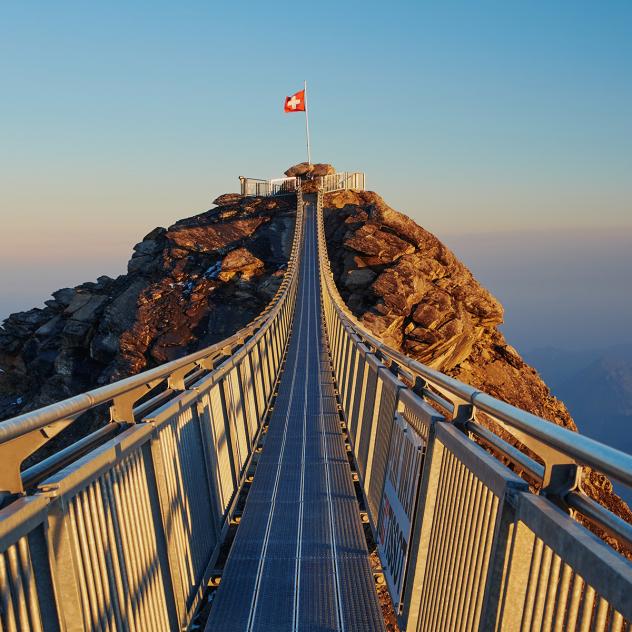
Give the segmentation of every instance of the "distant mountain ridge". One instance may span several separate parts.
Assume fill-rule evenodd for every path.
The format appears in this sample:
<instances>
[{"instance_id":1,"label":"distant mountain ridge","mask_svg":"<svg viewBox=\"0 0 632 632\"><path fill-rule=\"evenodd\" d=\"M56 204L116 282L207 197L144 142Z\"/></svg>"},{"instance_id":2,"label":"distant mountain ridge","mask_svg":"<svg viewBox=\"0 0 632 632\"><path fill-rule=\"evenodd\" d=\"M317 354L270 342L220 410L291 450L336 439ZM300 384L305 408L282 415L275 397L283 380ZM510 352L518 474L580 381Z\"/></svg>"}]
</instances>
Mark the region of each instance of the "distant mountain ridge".
<instances>
[{"instance_id":1,"label":"distant mountain ridge","mask_svg":"<svg viewBox=\"0 0 632 632\"><path fill-rule=\"evenodd\" d=\"M549 347L537 349L525 354L525 358L539 370L549 385L553 393L566 403L581 432L596 439L632 453L632 344L624 344L615 347L571 351Z\"/></svg>"}]
</instances>

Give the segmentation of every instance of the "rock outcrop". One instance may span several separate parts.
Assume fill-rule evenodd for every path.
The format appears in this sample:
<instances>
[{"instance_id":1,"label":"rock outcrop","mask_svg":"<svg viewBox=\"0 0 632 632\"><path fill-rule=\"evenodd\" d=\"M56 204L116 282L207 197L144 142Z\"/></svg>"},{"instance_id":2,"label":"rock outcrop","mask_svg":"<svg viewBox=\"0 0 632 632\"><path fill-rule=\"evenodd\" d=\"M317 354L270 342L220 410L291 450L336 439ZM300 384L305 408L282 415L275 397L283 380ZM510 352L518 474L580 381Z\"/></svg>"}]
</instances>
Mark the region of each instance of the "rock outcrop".
<instances>
[{"instance_id":1,"label":"rock outcrop","mask_svg":"<svg viewBox=\"0 0 632 632\"><path fill-rule=\"evenodd\" d=\"M254 318L276 293L282 279L291 248L295 218L296 198L246 198L236 194L225 194L215 200L216 208L176 223L167 229L157 227L136 245L126 274L114 279L103 276L96 281L57 291L44 307L10 315L0 330L0 419L10 417L135 373L180 356L229 336Z\"/></svg>"},{"instance_id":2,"label":"rock outcrop","mask_svg":"<svg viewBox=\"0 0 632 632\"><path fill-rule=\"evenodd\" d=\"M311 163L303 162L289 168L284 174L289 177L298 177L302 182L302 189L303 193L314 193L318 190L322 177L336 173L335 169L332 165L325 163Z\"/></svg>"},{"instance_id":3,"label":"rock outcrop","mask_svg":"<svg viewBox=\"0 0 632 632\"><path fill-rule=\"evenodd\" d=\"M289 169L284 172L287 177L299 177L303 179L318 177L336 173L335 169L332 165L325 163L312 163L302 162L289 168Z\"/></svg>"},{"instance_id":4,"label":"rock outcrop","mask_svg":"<svg viewBox=\"0 0 632 632\"><path fill-rule=\"evenodd\" d=\"M515 349L508 344L498 328L503 319L503 309L499 302L476 281L468 269L433 235L402 214L389 207L379 195L371 192L341 191L324 195L325 228L332 267L340 293L350 309L367 329L393 347L420 361L498 398L575 431L576 427L565 405L554 397L535 369L526 364ZM591 471L585 471L583 486L586 492L632 523L632 511L615 493L608 478ZM516 443L506 433L503 437Z\"/></svg>"}]
</instances>

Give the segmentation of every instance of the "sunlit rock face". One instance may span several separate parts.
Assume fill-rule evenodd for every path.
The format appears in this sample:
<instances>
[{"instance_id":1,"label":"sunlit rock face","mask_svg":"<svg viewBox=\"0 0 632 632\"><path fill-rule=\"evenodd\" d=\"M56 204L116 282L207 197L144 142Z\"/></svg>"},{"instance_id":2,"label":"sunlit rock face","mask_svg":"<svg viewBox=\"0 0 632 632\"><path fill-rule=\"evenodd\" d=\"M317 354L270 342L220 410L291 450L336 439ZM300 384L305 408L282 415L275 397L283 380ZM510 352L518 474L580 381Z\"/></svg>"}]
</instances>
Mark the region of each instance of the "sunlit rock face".
<instances>
[{"instance_id":1,"label":"sunlit rock face","mask_svg":"<svg viewBox=\"0 0 632 632\"><path fill-rule=\"evenodd\" d=\"M128 273L117 278L101 277L96 281L56 291L43 307L11 315L4 323L0 331L0 417L5 418L48 404L93 387L130 375L198 349L229 336L254 318L272 298L280 285L289 257L294 230L296 199L294 195L271 199L225 194L215 200L216 207L204 213L179 221L168 229L155 228L135 248L128 265Z\"/></svg>"},{"instance_id":2,"label":"sunlit rock face","mask_svg":"<svg viewBox=\"0 0 632 632\"><path fill-rule=\"evenodd\" d=\"M404 215L390 208L377 193L341 191L327 194L324 199L325 228L329 254L338 288L349 308L366 328L391 346L424 363L502 400L575 431L576 427L564 404L553 396L536 371L524 362L516 350L509 345L498 328L503 319L503 305L478 283L469 270L433 235ZM584 477L583 488L622 517L632 521L632 513L613 491L610 480L589 470ZM504 438L516 443L510 436L500 431Z\"/></svg>"}]
</instances>

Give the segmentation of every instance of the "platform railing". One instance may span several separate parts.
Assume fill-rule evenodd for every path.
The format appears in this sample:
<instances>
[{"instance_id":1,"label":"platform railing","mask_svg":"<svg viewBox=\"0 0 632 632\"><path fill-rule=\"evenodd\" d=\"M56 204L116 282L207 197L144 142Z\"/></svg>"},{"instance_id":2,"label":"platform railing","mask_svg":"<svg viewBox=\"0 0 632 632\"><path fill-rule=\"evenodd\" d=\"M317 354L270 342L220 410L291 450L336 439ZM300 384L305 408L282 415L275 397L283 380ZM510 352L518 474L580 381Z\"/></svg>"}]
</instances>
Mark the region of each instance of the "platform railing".
<instances>
[{"instance_id":1,"label":"platform railing","mask_svg":"<svg viewBox=\"0 0 632 632\"><path fill-rule=\"evenodd\" d=\"M355 190L365 190L366 184L366 178L364 173L360 172L338 172L336 173L323 176L318 178L320 189L324 192L329 192L346 189Z\"/></svg>"},{"instance_id":2,"label":"platform railing","mask_svg":"<svg viewBox=\"0 0 632 632\"><path fill-rule=\"evenodd\" d=\"M292 177L265 180L252 178L240 177L241 195L266 196L282 195L288 193L295 193L300 185L300 178ZM365 174L361 172L337 172L323 176L316 176L312 179L323 192L331 192L345 189L358 190L365 190L366 180Z\"/></svg>"},{"instance_id":3,"label":"platform railing","mask_svg":"<svg viewBox=\"0 0 632 632\"><path fill-rule=\"evenodd\" d=\"M632 483L632 457L504 403L405 356L378 340L354 317L339 294L328 257L324 219L324 191L318 193L317 213L320 275L324 317L334 373L363 492L387 582L401 628L408 631L469 630L629 630L632 619L632 563L582 524L587 522L625 548L632 549L632 526L581 492L582 469L591 468L631 487ZM507 443L494 430L501 428L517 440Z\"/></svg>"},{"instance_id":4,"label":"platform railing","mask_svg":"<svg viewBox=\"0 0 632 632\"><path fill-rule=\"evenodd\" d=\"M270 304L252 323L224 341L173 362L25 415L0 423L1 482L4 491L19 494L0 510L0 630L126 630L162 632L187 628L202 599L234 512L239 491L247 476L282 365L293 317L303 239L302 206L299 206L291 254L281 286ZM37 445L97 406L110 406L112 437L99 430L100 444L78 458L60 453L20 476L19 460L8 458L13 447L24 451L29 443Z\"/></svg>"},{"instance_id":5,"label":"platform railing","mask_svg":"<svg viewBox=\"0 0 632 632\"><path fill-rule=\"evenodd\" d=\"M292 194L296 193L297 187L298 179L294 177L281 178L266 180L240 177L241 189L241 194L245 196L270 196Z\"/></svg>"}]
</instances>

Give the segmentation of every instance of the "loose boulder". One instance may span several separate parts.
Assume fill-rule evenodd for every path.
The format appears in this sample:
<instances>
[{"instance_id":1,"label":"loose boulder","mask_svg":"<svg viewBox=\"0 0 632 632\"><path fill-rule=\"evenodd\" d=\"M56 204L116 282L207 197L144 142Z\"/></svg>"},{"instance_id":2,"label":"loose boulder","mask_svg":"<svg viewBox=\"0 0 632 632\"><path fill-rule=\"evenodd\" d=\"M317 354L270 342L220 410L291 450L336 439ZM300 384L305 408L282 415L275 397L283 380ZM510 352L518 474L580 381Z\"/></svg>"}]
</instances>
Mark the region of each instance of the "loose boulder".
<instances>
[{"instance_id":1,"label":"loose boulder","mask_svg":"<svg viewBox=\"0 0 632 632\"><path fill-rule=\"evenodd\" d=\"M289 168L289 169L284 172L287 177L298 177L302 179L328 175L336 173L335 169L332 165L324 163L311 163L303 162Z\"/></svg>"},{"instance_id":2,"label":"loose boulder","mask_svg":"<svg viewBox=\"0 0 632 632\"><path fill-rule=\"evenodd\" d=\"M225 206L232 205L240 203L244 196L240 194L236 193L227 193L217 197L217 198L213 200L213 204L220 206Z\"/></svg>"}]
</instances>

